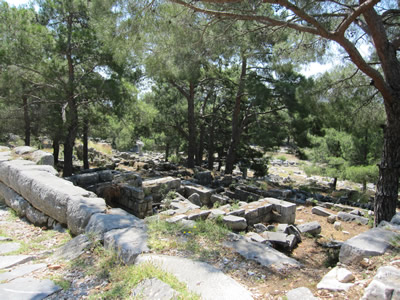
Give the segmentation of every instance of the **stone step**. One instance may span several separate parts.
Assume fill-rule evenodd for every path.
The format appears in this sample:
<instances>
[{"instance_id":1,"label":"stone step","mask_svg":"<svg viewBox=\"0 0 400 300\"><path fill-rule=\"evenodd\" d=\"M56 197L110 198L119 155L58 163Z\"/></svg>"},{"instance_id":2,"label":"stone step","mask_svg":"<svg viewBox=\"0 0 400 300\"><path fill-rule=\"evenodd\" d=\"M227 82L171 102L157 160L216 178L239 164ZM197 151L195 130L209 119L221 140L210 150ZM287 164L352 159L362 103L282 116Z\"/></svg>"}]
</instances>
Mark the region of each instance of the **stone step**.
<instances>
[{"instance_id":1,"label":"stone step","mask_svg":"<svg viewBox=\"0 0 400 300\"><path fill-rule=\"evenodd\" d=\"M30 278L18 278L8 283L0 284L0 299L5 300L38 300L43 299L52 294L62 289L56 285L50 279L41 280Z\"/></svg>"},{"instance_id":2,"label":"stone step","mask_svg":"<svg viewBox=\"0 0 400 300\"><path fill-rule=\"evenodd\" d=\"M138 256L135 263L142 263L149 262L159 267L165 271L171 273L180 281L186 283L189 289L190 290L200 295L202 299L207 300L242 300L253 299L251 293L233 279L223 273L223 272L208 264L203 262L194 261L189 259L169 256L144 254Z\"/></svg>"},{"instance_id":3,"label":"stone step","mask_svg":"<svg viewBox=\"0 0 400 300\"><path fill-rule=\"evenodd\" d=\"M5 254L19 250L21 246L21 244L16 242L3 242L5 243L0 243L0 255Z\"/></svg>"},{"instance_id":4,"label":"stone step","mask_svg":"<svg viewBox=\"0 0 400 300\"><path fill-rule=\"evenodd\" d=\"M10 268L17 265L25 263L31 260L35 259L35 257L34 256L24 255L12 255L8 256L0 256L0 269L3 269Z\"/></svg>"},{"instance_id":5,"label":"stone step","mask_svg":"<svg viewBox=\"0 0 400 300\"><path fill-rule=\"evenodd\" d=\"M35 271L43 268L47 265L43 263L40 264L36 264L26 265L19 266L8 272L2 273L0 275L0 282L5 281L9 281L14 279L31 273Z\"/></svg>"}]
</instances>

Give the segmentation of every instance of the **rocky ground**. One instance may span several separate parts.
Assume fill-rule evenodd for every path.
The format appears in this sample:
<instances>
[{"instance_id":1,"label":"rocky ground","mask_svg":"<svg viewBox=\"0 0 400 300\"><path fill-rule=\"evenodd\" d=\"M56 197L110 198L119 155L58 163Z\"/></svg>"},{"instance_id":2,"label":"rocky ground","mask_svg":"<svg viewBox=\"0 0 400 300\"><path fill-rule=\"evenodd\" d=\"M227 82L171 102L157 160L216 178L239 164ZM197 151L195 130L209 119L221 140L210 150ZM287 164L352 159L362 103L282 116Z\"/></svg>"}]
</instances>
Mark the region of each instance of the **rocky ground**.
<instances>
[{"instance_id":1,"label":"rocky ground","mask_svg":"<svg viewBox=\"0 0 400 300\"><path fill-rule=\"evenodd\" d=\"M370 229L368 224L361 222L333 222L317 212L321 207L312 206L325 204L311 201L303 201L308 205L297 204L295 224L299 227L310 222L318 222L321 227L321 232L317 234L302 234L301 241L293 251L278 249L291 258L299 262L302 267L278 268L263 266L252 259L246 259L220 241L218 235L226 235L225 231L215 233L209 223L197 223L188 230L169 226L166 222L158 222L164 217L148 219L150 252L146 255L152 255L153 259L163 259L165 255L177 260L171 263L171 271L176 277L171 279L169 275L153 267L123 266L113 253L107 251L90 235L81 243L88 243L79 257L60 255L60 247L72 239L70 234L60 226L53 229L35 227L26 220L18 218L15 213L4 206L0 206L0 299L29 299L30 293L40 294L37 299L114 299L141 298L135 291L135 286L145 285L147 280L155 274L175 289L164 293L177 296L177 289L181 299L199 299L198 293L208 300L205 284L212 274L218 274L215 280L226 281L226 288L220 293L242 295L240 299L305 299L307 293L312 297L323 299L360 299L363 295L377 273L389 283L388 291L396 300L400 295L400 274L388 278L380 273L391 274L400 273L400 239L391 241L392 250L381 256L366 258L355 264L345 265L338 263L338 249L334 246ZM282 189L308 186L312 182L317 182L324 197L324 188L329 188L329 179L317 177L310 178L301 170L301 162L286 153L285 159L275 159L269 170L269 176L266 183ZM149 163L138 161L134 166L124 165L123 169L141 171L145 174L151 173L144 167ZM339 182L338 187L344 189L360 188L353 183ZM338 215L338 207L324 206L323 210L328 214ZM188 289L178 281L189 275ZM73 246L64 247L63 253L74 252ZM244 239L248 234L241 232L236 238ZM185 274L180 274L183 268L173 269L180 265L184 266ZM389 266L391 272L387 272L381 266ZM368 217L368 210L359 210ZM201 230L195 226L203 227L204 232L195 232ZM161 284L150 281L151 286ZM194 273L203 279L193 278ZM334 273L334 280L327 277ZM294 290L297 288L307 288L308 290ZM337 283L337 279L341 276L343 280ZM207 266L202 265L199 261L206 262ZM392 289L390 284L398 286ZM280 225L272 223L276 228ZM140 260L147 260L145 256Z\"/></svg>"},{"instance_id":2,"label":"rocky ground","mask_svg":"<svg viewBox=\"0 0 400 300\"><path fill-rule=\"evenodd\" d=\"M342 241L369 229L368 226L343 222L341 230L335 230L332 224L327 223L326 218L311 213L311 207L299 206L296 219L298 224L312 220L320 222L323 229L319 238L303 237L303 240L290 256L303 264L302 268L279 272L263 267L252 261L247 260L225 249L221 249L222 255L217 255L215 259L209 257L208 262L233 278L247 288L253 295L254 299L283 299L288 291L298 287L308 287L317 298L324 299L358 299L363 295L365 287L370 283L378 268L383 265L400 266L400 256L398 252L392 252L382 256L363 260L361 264L346 267L354 276L353 285L348 291L336 292L321 289L317 289L317 285L333 266L336 262L332 254L322 246L323 242L332 239ZM9 237L11 241L0 242L0 249L7 243L15 242L21 244L21 248L6 255L27 255L32 258L24 265L43 264L41 268L31 273L24 275L25 278L49 279L64 289L62 289L46 299L78 299L95 298L111 288L112 282L103 274L88 272L88 265L98 262L99 254L95 247L90 248L75 263L61 260L56 260L53 255L55 249L70 239L69 233L36 227L14 216L12 212L1 206L0 211L0 236ZM194 255L186 250L172 249L151 252L182 257L190 257ZM1 275L16 268L15 266L4 270Z\"/></svg>"}]
</instances>

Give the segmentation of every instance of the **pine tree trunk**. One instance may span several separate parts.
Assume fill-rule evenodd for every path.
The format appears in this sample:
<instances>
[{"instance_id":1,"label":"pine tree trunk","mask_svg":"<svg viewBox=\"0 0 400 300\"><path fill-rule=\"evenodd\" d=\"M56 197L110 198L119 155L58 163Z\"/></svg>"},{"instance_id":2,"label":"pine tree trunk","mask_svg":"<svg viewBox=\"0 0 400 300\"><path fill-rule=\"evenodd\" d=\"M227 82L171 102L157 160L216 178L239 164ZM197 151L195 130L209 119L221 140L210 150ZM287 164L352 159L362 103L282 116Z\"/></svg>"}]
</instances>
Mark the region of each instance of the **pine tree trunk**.
<instances>
[{"instance_id":1,"label":"pine tree trunk","mask_svg":"<svg viewBox=\"0 0 400 300\"><path fill-rule=\"evenodd\" d=\"M75 86L75 77L73 60L72 47L72 31L73 17L70 13L67 17L67 27L68 33L66 57L68 66L68 85L66 91L67 99L68 103L67 118L67 135L64 144L64 160L63 177L71 176L73 172L73 149L77 133L78 123L78 116L77 105L76 100L74 96Z\"/></svg>"},{"instance_id":2,"label":"pine tree trunk","mask_svg":"<svg viewBox=\"0 0 400 300\"><path fill-rule=\"evenodd\" d=\"M168 162L170 149L170 143L168 142L166 143L165 152L165 162Z\"/></svg>"},{"instance_id":3,"label":"pine tree trunk","mask_svg":"<svg viewBox=\"0 0 400 300\"><path fill-rule=\"evenodd\" d=\"M334 177L332 184L331 184L333 192L334 191L336 191L337 183L337 177Z\"/></svg>"},{"instance_id":4,"label":"pine tree trunk","mask_svg":"<svg viewBox=\"0 0 400 300\"><path fill-rule=\"evenodd\" d=\"M236 150L240 140L241 131L240 126L241 126L240 121L240 107L244 89L244 82L246 74L247 62L246 57L243 57L242 60L241 74L240 75L237 94L236 93L235 105L232 117L232 128L231 139L226 160L225 174L232 174L236 157Z\"/></svg>"},{"instance_id":5,"label":"pine tree trunk","mask_svg":"<svg viewBox=\"0 0 400 300\"><path fill-rule=\"evenodd\" d=\"M28 100L26 96L23 96L23 104L24 118L25 136L24 143L25 141L25 146L30 146L31 134L31 121L29 113L29 109Z\"/></svg>"},{"instance_id":6,"label":"pine tree trunk","mask_svg":"<svg viewBox=\"0 0 400 300\"><path fill-rule=\"evenodd\" d=\"M209 128L209 132L208 147L207 152L208 150L208 168L209 170L213 170L214 164L214 154L215 150L214 139L214 120L212 120Z\"/></svg>"},{"instance_id":7,"label":"pine tree trunk","mask_svg":"<svg viewBox=\"0 0 400 300\"><path fill-rule=\"evenodd\" d=\"M69 123L68 128L68 132L64 144L64 160L63 177L71 176L73 172L73 150L77 133L78 125L78 114L75 102L69 109L68 116L69 114L68 123Z\"/></svg>"},{"instance_id":8,"label":"pine tree trunk","mask_svg":"<svg viewBox=\"0 0 400 300\"><path fill-rule=\"evenodd\" d=\"M205 128L204 122L202 125L201 123L200 130L199 139L198 150L196 158L196 164L200 166L202 165L203 160L204 146Z\"/></svg>"},{"instance_id":9,"label":"pine tree trunk","mask_svg":"<svg viewBox=\"0 0 400 300\"><path fill-rule=\"evenodd\" d=\"M188 141L188 159L187 164L188 168L194 168L195 164L196 146L196 127L195 118L194 97L194 84L190 81L190 86L189 97L187 97L188 107L188 134L189 132Z\"/></svg>"},{"instance_id":10,"label":"pine tree trunk","mask_svg":"<svg viewBox=\"0 0 400 300\"><path fill-rule=\"evenodd\" d=\"M53 146L53 154L54 160L54 164L56 167L59 161L59 153L60 149L59 144L59 138L57 137L55 138L54 138L52 146Z\"/></svg>"},{"instance_id":11,"label":"pine tree trunk","mask_svg":"<svg viewBox=\"0 0 400 300\"><path fill-rule=\"evenodd\" d=\"M88 134L89 126L87 117L86 116L84 121L83 128L83 167L84 169L88 169L91 167L89 167L88 148Z\"/></svg>"},{"instance_id":12,"label":"pine tree trunk","mask_svg":"<svg viewBox=\"0 0 400 300\"><path fill-rule=\"evenodd\" d=\"M399 101L394 103L390 107L386 105L387 125L384 131L384 144L381 161L379 167L379 176L377 184L374 204L375 218L375 227L382 221L390 221L393 216L396 212L396 207L398 203L399 174L400 164L400 98Z\"/></svg>"}]
</instances>

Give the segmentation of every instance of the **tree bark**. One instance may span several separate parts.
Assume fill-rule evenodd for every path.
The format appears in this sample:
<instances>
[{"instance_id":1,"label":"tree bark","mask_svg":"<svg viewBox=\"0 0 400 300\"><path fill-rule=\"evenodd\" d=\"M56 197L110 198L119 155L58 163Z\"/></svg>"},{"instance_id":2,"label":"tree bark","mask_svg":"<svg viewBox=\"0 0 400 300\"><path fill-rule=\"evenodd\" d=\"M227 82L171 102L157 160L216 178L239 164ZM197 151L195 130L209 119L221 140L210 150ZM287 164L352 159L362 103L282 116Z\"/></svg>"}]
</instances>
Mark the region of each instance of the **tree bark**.
<instances>
[{"instance_id":1,"label":"tree bark","mask_svg":"<svg viewBox=\"0 0 400 300\"><path fill-rule=\"evenodd\" d=\"M165 152L165 162L168 162L170 150L170 143L168 142L166 143Z\"/></svg>"},{"instance_id":2,"label":"tree bark","mask_svg":"<svg viewBox=\"0 0 400 300\"><path fill-rule=\"evenodd\" d=\"M90 168L89 164L88 149L88 134L89 126L87 117L85 117L83 124L83 167L84 169L88 169Z\"/></svg>"},{"instance_id":3,"label":"tree bark","mask_svg":"<svg viewBox=\"0 0 400 300\"><path fill-rule=\"evenodd\" d=\"M204 142L205 136L205 125L203 122L200 127L199 139L198 150L196 158L196 164L200 166L202 165L203 159L204 150L204 146L205 140Z\"/></svg>"},{"instance_id":4,"label":"tree bark","mask_svg":"<svg viewBox=\"0 0 400 300\"><path fill-rule=\"evenodd\" d=\"M214 164L214 160L215 160L214 156L215 148L214 141L215 137L214 130L214 118L213 118L209 127L209 132L208 147L207 152L208 150L208 168L209 170L213 170Z\"/></svg>"},{"instance_id":5,"label":"tree bark","mask_svg":"<svg viewBox=\"0 0 400 300\"><path fill-rule=\"evenodd\" d=\"M60 149L59 144L59 138L57 137L55 137L53 141L53 145L52 143L53 149L54 164L56 167L59 161L59 153Z\"/></svg>"},{"instance_id":6,"label":"tree bark","mask_svg":"<svg viewBox=\"0 0 400 300\"><path fill-rule=\"evenodd\" d=\"M381 161L379 167L379 176L377 184L374 204L375 218L375 227L383 220L390 221L396 211L396 207L398 203L399 174L400 166L400 122L399 118L400 114L400 93L398 93L398 101L390 106L386 106L387 124L384 130L384 144Z\"/></svg>"},{"instance_id":7,"label":"tree bark","mask_svg":"<svg viewBox=\"0 0 400 300\"><path fill-rule=\"evenodd\" d=\"M187 166L190 168L194 168L195 164L196 146L196 130L195 115L194 100L195 88L194 83L190 82L189 91L189 97L187 97L188 109L188 116L187 114L188 120L188 134L189 132L188 141L188 157Z\"/></svg>"},{"instance_id":8,"label":"tree bark","mask_svg":"<svg viewBox=\"0 0 400 300\"><path fill-rule=\"evenodd\" d=\"M247 64L247 59L243 55L242 59L242 63L241 72L239 80L238 88L235 101L235 106L233 111L232 120L232 128L231 139L226 160L225 174L232 174L235 161L236 157L236 148L240 141L241 130L240 129L241 126L240 121L240 110L241 100L243 95L244 89L244 83L246 74Z\"/></svg>"},{"instance_id":9,"label":"tree bark","mask_svg":"<svg viewBox=\"0 0 400 300\"><path fill-rule=\"evenodd\" d=\"M77 133L78 125L78 113L76 100L74 94L75 79L72 49L72 29L73 21L72 14L69 14L67 18L67 26L68 34L66 54L67 61L68 67L68 85L66 91L68 105L67 116L67 135L64 144L64 160L63 177L71 176L73 172L73 149Z\"/></svg>"},{"instance_id":10,"label":"tree bark","mask_svg":"<svg viewBox=\"0 0 400 300\"><path fill-rule=\"evenodd\" d=\"M23 96L23 102L24 120L25 136L24 143L25 141L25 146L30 146L31 134L31 121L30 117L29 110L28 100L26 96Z\"/></svg>"}]
</instances>

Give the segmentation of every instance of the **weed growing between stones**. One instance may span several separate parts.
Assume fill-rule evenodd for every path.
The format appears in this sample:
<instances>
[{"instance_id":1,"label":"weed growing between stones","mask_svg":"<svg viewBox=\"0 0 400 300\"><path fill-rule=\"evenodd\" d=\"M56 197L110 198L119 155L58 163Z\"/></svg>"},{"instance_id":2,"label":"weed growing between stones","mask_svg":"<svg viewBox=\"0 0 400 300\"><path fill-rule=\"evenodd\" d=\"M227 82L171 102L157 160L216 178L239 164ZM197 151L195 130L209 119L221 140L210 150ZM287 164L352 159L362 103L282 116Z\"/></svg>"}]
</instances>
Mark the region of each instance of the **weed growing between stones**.
<instances>
[{"instance_id":1,"label":"weed growing between stones","mask_svg":"<svg viewBox=\"0 0 400 300\"><path fill-rule=\"evenodd\" d=\"M171 249L179 249L177 250L188 252L189 256L202 260L207 260L221 256L221 243L229 232L229 231L222 223L217 220L213 221L209 220L203 221L197 221L194 226L188 227L181 223L176 224L172 224L162 220L150 220L148 223L149 247L158 251L167 251Z\"/></svg>"},{"instance_id":2,"label":"weed growing between stones","mask_svg":"<svg viewBox=\"0 0 400 300\"><path fill-rule=\"evenodd\" d=\"M50 278L55 284L59 286L64 290L68 290L70 288L71 284L71 282L65 279L64 279L62 275L58 275Z\"/></svg>"},{"instance_id":3,"label":"weed growing between stones","mask_svg":"<svg viewBox=\"0 0 400 300\"><path fill-rule=\"evenodd\" d=\"M8 207L7 209L9 213L9 215L8 215L6 220L9 222L13 222L17 220L18 219L19 219L18 213L13 209Z\"/></svg>"},{"instance_id":4,"label":"weed growing between stones","mask_svg":"<svg viewBox=\"0 0 400 300\"><path fill-rule=\"evenodd\" d=\"M185 299L196 300L201 298L197 295L189 292L185 284L178 281L176 277L168 273L163 271L150 263L145 263L138 265L132 265L128 266L121 264L116 264L108 270L109 274L108 278L110 283L107 291L101 294L91 295L88 299L126 299L130 298L133 288L144 279L156 278L168 284L179 293L178 299Z\"/></svg>"},{"instance_id":5,"label":"weed growing between stones","mask_svg":"<svg viewBox=\"0 0 400 300\"><path fill-rule=\"evenodd\" d=\"M339 261L339 255L340 249L327 249L326 254L326 258L324 262L324 265L326 268L335 267Z\"/></svg>"}]
</instances>

